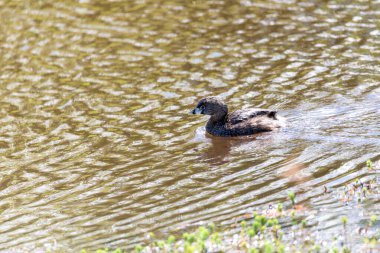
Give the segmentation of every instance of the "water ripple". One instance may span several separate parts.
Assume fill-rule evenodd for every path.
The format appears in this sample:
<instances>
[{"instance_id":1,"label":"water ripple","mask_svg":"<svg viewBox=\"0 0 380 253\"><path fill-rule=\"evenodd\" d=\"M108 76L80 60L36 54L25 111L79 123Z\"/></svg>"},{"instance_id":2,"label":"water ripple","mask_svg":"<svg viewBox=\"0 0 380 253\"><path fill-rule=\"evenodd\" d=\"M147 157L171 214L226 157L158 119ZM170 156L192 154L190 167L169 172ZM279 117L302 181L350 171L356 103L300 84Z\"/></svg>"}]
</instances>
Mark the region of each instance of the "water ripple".
<instances>
[{"instance_id":1,"label":"water ripple","mask_svg":"<svg viewBox=\"0 0 380 253\"><path fill-rule=\"evenodd\" d=\"M0 52L4 60L0 64L1 95L0 106L0 191L2 212L0 252L39 252L48 249L60 251L105 247L130 247L143 241L145 232L154 231L164 236L204 222L215 221L229 226L240 215L285 200L288 191L296 191L298 200L320 220L313 228L328 233L340 228L334 218L350 211L333 193L325 193L324 187L337 190L357 178L365 180L371 176L364 167L366 159L379 160L379 137L380 99L378 56L377 3L341 1L317 2L272 1L260 2L250 0L226 2L215 1L178 3L170 1L115 1L106 3L101 1L33 2L26 3L0 1L0 14L3 18L0 27ZM205 118L188 114L199 99L210 95L219 95L228 101L231 108L265 107L275 109L288 119L288 127L278 132L259 135L251 138L223 139L205 135ZM373 199L357 208L364 214L380 214L379 200ZM349 212L351 221L359 223L362 217Z\"/></svg>"}]
</instances>

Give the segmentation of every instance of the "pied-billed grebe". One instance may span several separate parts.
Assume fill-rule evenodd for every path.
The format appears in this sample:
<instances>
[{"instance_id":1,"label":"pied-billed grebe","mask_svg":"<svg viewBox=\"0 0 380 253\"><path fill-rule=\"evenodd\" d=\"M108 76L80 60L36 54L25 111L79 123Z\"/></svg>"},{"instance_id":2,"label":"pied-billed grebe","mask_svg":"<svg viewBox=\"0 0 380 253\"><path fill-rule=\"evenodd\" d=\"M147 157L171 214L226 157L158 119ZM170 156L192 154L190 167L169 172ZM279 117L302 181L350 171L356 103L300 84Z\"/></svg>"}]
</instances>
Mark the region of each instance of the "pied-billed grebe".
<instances>
[{"instance_id":1,"label":"pied-billed grebe","mask_svg":"<svg viewBox=\"0 0 380 253\"><path fill-rule=\"evenodd\" d=\"M211 116L206 126L206 131L212 135L225 137L232 136L239 136L250 135L262 132L272 131L285 125L285 119L277 115L277 112L272 110L258 109L250 109L238 110L228 114L228 108L225 102L221 99L217 97L207 97L202 99L201 99L196 107L192 112L194 114L205 114Z\"/></svg>"}]
</instances>

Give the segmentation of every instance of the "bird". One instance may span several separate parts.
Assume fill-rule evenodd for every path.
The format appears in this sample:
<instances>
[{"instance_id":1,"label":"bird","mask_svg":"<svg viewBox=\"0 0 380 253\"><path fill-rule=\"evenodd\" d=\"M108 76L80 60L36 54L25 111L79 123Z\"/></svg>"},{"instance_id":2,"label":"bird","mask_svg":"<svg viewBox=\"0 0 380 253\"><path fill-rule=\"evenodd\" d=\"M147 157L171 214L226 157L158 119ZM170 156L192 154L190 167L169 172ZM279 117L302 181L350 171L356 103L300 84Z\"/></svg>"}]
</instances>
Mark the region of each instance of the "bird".
<instances>
[{"instance_id":1,"label":"bird","mask_svg":"<svg viewBox=\"0 0 380 253\"><path fill-rule=\"evenodd\" d=\"M229 113L227 104L219 97L215 96L211 96L201 99L198 103L196 107L192 110L192 114L202 114L211 116L206 125L206 131L213 136L228 137L253 135L259 133L273 131L285 126L285 118L277 115L277 111L264 109L243 109L234 111Z\"/></svg>"}]
</instances>

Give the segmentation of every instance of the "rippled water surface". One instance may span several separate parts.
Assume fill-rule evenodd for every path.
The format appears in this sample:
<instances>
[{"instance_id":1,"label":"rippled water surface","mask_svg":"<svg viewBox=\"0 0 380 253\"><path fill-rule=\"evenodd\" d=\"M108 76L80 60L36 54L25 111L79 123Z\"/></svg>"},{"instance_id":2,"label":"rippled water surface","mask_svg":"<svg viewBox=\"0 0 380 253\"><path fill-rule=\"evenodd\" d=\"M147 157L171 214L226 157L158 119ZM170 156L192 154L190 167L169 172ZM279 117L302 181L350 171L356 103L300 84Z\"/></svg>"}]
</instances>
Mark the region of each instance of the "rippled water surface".
<instances>
[{"instance_id":1,"label":"rippled water surface","mask_svg":"<svg viewBox=\"0 0 380 253\"><path fill-rule=\"evenodd\" d=\"M169 0L125 1L0 1L0 211L0 250L4 252L38 251L48 249L64 251L103 247L130 247L144 239L143 235L150 231L166 235L203 222L231 223L237 217L248 210L256 210L285 199L288 191L295 191L300 202L317 215L321 223L314 225L317 230L330 231L340 230L339 216L348 215L351 222L357 223L372 214L380 215L380 201L375 198L358 207L342 203L333 191L355 179L368 177L365 160L379 161L380 155L380 3L376 1L298 1L286 0L264 1L173 1ZM188 114L200 98L209 95L221 95L232 109L258 107L276 109L288 119L288 127L279 132L262 134L248 139L213 138L205 134L206 117ZM324 187L332 190L324 194Z\"/></svg>"}]
</instances>

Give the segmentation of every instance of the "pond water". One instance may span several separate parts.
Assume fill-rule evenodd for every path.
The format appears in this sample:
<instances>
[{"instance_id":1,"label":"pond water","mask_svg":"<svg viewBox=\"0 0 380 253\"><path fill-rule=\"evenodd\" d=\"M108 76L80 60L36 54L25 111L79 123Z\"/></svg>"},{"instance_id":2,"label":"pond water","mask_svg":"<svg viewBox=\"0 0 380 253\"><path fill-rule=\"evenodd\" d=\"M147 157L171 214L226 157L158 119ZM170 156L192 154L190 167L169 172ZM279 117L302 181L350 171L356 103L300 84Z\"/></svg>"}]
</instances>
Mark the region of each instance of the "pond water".
<instances>
[{"instance_id":1,"label":"pond water","mask_svg":"<svg viewBox=\"0 0 380 253\"><path fill-rule=\"evenodd\" d=\"M341 202L335 191L358 178L365 180L369 176L365 166L366 160L379 161L380 154L380 3L376 1L237 0L189 1L160 0L120 1L0 1L0 96L0 168L0 250L4 252L36 252L48 249L73 252L82 248L117 247L128 248L144 240L145 233L152 231L164 236L204 222L214 222L228 225L243 213L267 208L269 204L284 201L289 191L297 193L297 200L318 217L314 229L333 233L341 229L340 216L347 215L351 224L358 224L373 214L380 215L380 201L374 198L360 205ZM288 127L278 132L266 133L250 138L229 139L207 136L204 129L207 117L188 114L198 100L209 95L221 95L232 109L259 107L275 109L288 119Z\"/></svg>"}]
</instances>

